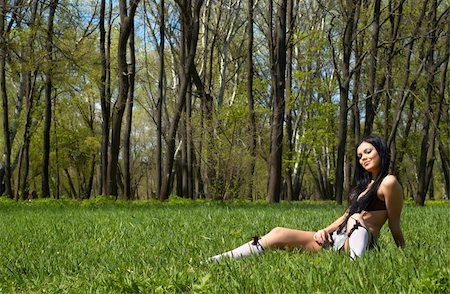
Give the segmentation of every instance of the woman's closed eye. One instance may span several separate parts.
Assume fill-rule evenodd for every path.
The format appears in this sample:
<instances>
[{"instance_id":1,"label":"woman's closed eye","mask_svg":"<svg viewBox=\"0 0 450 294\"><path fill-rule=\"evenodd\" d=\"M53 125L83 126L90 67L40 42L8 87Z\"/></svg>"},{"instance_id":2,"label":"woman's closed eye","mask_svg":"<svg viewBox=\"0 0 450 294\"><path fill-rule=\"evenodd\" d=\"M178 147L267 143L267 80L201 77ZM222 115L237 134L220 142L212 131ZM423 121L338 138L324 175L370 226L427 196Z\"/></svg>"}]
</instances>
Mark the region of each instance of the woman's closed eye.
<instances>
[{"instance_id":1,"label":"woman's closed eye","mask_svg":"<svg viewBox=\"0 0 450 294\"><path fill-rule=\"evenodd\" d=\"M367 148L369 149L365 149L363 153L368 155L369 154L374 150L371 148ZM357 155L358 159L361 159L362 158L362 154L360 153L358 154Z\"/></svg>"}]
</instances>

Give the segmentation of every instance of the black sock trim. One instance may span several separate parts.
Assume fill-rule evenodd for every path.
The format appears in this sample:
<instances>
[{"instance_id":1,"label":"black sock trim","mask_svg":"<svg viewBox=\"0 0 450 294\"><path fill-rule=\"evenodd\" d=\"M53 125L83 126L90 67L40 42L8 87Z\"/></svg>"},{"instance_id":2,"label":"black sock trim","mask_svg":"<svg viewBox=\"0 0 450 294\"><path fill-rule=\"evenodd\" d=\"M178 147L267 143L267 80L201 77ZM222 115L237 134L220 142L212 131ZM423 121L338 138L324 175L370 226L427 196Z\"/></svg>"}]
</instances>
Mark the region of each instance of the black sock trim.
<instances>
[{"instance_id":1,"label":"black sock trim","mask_svg":"<svg viewBox=\"0 0 450 294\"><path fill-rule=\"evenodd\" d=\"M260 237L258 236L253 236L252 239L253 240L251 244L252 245L259 247L263 250L264 250L263 246L261 245L259 241Z\"/></svg>"}]
</instances>

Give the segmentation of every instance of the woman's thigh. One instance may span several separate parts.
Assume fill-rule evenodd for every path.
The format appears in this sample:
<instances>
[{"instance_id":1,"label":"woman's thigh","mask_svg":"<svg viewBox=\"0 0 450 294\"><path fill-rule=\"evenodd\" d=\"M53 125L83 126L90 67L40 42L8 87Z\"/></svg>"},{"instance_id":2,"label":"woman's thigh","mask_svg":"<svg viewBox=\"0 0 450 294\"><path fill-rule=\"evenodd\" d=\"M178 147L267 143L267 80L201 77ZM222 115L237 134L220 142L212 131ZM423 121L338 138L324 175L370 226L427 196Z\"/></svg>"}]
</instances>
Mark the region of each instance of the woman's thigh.
<instances>
[{"instance_id":1,"label":"woman's thigh","mask_svg":"<svg viewBox=\"0 0 450 294\"><path fill-rule=\"evenodd\" d=\"M319 251L322 247L312 238L315 232L298 230L281 227L278 227L273 229L267 234L261 238L260 243L265 248L296 249L296 248L301 249L312 251Z\"/></svg>"},{"instance_id":2,"label":"woman's thigh","mask_svg":"<svg viewBox=\"0 0 450 294\"><path fill-rule=\"evenodd\" d=\"M360 229L363 229L367 231L368 237L368 243L370 244L372 241L373 236L372 235L366 223L360 214L353 214L349 219L347 223L346 229L346 233L348 236L350 235L353 228L354 228L357 223L363 228ZM349 241L347 237L344 248L345 248L345 251L348 251L349 245Z\"/></svg>"}]
</instances>

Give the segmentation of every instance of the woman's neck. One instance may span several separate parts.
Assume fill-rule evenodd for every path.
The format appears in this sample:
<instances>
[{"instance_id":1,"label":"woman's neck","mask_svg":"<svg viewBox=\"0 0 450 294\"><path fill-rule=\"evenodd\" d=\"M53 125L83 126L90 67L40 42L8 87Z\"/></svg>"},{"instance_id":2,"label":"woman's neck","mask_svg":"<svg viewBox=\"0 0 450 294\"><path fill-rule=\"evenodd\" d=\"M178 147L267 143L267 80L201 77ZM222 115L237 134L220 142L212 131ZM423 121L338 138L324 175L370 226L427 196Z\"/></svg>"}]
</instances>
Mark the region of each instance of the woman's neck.
<instances>
[{"instance_id":1,"label":"woman's neck","mask_svg":"<svg viewBox=\"0 0 450 294\"><path fill-rule=\"evenodd\" d=\"M373 183L377 178L379 174L379 172L375 173L371 173L371 179L370 183Z\"/></svg>"}]
</instances>

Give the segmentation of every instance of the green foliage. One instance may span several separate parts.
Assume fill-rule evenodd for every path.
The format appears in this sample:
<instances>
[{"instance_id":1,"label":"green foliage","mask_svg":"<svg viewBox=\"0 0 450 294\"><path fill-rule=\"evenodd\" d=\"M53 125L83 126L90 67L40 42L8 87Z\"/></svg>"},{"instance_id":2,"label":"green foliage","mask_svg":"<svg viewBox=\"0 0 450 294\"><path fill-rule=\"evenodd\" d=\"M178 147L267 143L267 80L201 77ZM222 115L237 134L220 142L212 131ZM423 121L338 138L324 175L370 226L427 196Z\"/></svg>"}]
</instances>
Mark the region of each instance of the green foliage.
<instances>
[{"instance_id":1,"label":"green foliage","mask_svg":"<svg viewBox=\"0 0 450 294\"><path fill-rule=\"evenodd\" d=\"M120 204L124 202L120 200L118 200L116 201L115 197L112 196L100 195L99 196L93 197L89 199L83 200L81 205L84 206L99 206L108 204L111 205Z\"/></svg>"},{"instance_id":2,"label":"green foliage","mask_svg":"<svg viewBox=\"0 0 450 294\"><path fill-rule=\"evenodd\" d=\"M266 171L267 167L262 163L263 167L258 171L261 175L255 175L253 179L249 179L247 175L247 170L250 160L250 136L248 118L248 106L246 103L246 97L242 95L238 95L233 105L227 106L222 106L216 114L217 116L212 123L208 123L206 127L208 128L212 127L216 129L214 133L212 144L205 148L205 158L213 157L217 175L212 185L216 199L237 199L244 196L246 183L251 180L255 180L255 182L262 182L266 180ZM262 145L266 146L269 139L270 130L258 120L256 124L258 140L257 146L262 140ZM260 189L262 194L266 191L266 187L261 185L256 188ZM258 116L262 110L258 107L255 111ZM258 146L256 152L266 153L266 150L260 150ZM257 156L257 162L261 158Z\"/></svg>"},{"instance_id":3,"label":"green foliage","mask_svg":"<svg viewBox=\"0 0 450 294\"><path fill-rule=\"evenodd\" d=\"M405 207L402 222L407 245L402 251L395 247L387 227L383 228L378 250L373 250L357 261L351 261L347 255L326 251L313 254L299 251L268 251L262 256L254 256L237 261L231 260L216 264L204 263L207 257L242 244L255 234L264 234L276 225L315 231L341 214L344 208L329 202L282 203L278 205L259 203L190 202L172 197L167 203L149 202L131 202L114 204L109 197L102 196L85 202L61 202L51 201L13 202L0 200L0 247L0 293L13 293L57 292L66 293L319 293L445 293L449 291L450 231L445 224L449 217L449 206Z\"/></svg>"},{"instance_id":4,"label":"green foliage","mask_svg":"<svg viewBox=\"0 0 450 294\"><path fill-rule=\"evenodd\" d=\"M10 198L5 196L1 196L0 199L0 204L11 204L16 202L16 201Z\"/></svg>"},{"instance_id":5,"label":"green foliage","mask_svg":"<svg viewBox=\"0 0 450 294\"><path fill-rule=\"evenodd\" d=\"M59 1L54 26L54 49L52 65L45 59L48 5L38 5L35 20L29 6L19 6L5 12L8 20L6 80L12 136L13 182L18 183L17 159L23 138L26 98L21 102L24 72L31 71L34 89L28 186L39 193L42 157L43 89L47 70L51 67L53 76L53 102L50 169L52 175L59 175L59 190L69 191L69 175L74 187L73 197L84 196L92 165L98 173L100 162L100 139L101 119L99 97L101 66L96 1L66 1ZM206 21L201 25L195 65L216 105L218 96L223 91L223 105L212 111L213 122L207 126L213 134L214 148L206 151L209 141L200 122L204 114L196 86L192 87L192 111L193 149L205 179L205 169L213 155L214 169L221 177L214 185L220 197L238 198L244 194L243 188L250 181L255 183L255 194L265 198L270 135L272 88L267 29L268 19L259 12L267 10L267 3L260 0L255 7L253 57L255 72L253 88L257 121L258 147L255 177L247 179L246 169L250 160L248 130L246 50L247 44L247 2L210 1ZM296 141L293 154L284 153L283 166L310 163L302 176L304 191L315 185L315 180L325 183L333 183L338 121L338 74L342 74L340 67L343 55L342 41L348 15L340 1L306 1L297 3L296 12L302 18L289 33L289 41L293 46L293 78L291 96L286 98L288 108L293 114ZM410 94L397 131L396 150L406 154L397 162L402 181L410 194L414 194L423 130L424 114L435 116L436 100L432 101L430 110L424 102L427 90L428 64L421 70L415 88L407 89L423 63L431 42L430 32L436 32L434 58L439 63L445 52L447 27L445 20L448 0L437 3L437 29L431 29L431 1L425 9L425 18L419 30L414 32L423 8L414 1L406 1L400 5L381 4L381 27L377 57L376 84L380 85L374 132L383 134L385 126L387 131L396 114L401 92ZM155 106L158 95L158 35L150 33L157 30L158 22L157 3L145 2L145 14L138 13L136 20L137 68L132 137L132 182L139 194L154 194L155 162ZM368 82L374 3L369 2L359 7L351 58L351 91L358 90L349 97L360 107L360 128L364 125L364 112ZM167 132L176 104L179 82L180 51L179 8L171 2L166 8L172 20L166 24L164 106L163 133ZM111 103L117 95L117 43L119 32L119 18L113 17L111 25ZM448 147L448 120L442 115L438 140ZM438 156L436 156L435 196L441 196L443 188ZM405 132L410 100L415 102L411 132ZM410 75L406 82L406 58L411 52ZM437 86L442 67L437 67L433 91L437 92ZM393 26L398 21L398 36L392 40ZM365 59L357 64L357 47ZM112 15L118 16L117 3L113 3ZM220 18L221 30L211 30ZM100 188L97 175L94 179L94 190ZM54 176L50 187L55 191L57 182ZM354 156L349 143L345 154ZM360 83L356 89L358 73L357 69L361 70ZM406 146L401 145L402 138L409 138ZM3 136L0 136L0 149L4 149ZM391 101L390 110L385 108L385 101ZM327 177L318 179L319 171ZM352 140L350 127L347 142ZM448 90L445 97L448 104Z\"/></svg>"},{"instance_id":6,"label":"green foliage","mask_svg":"<svg viewBox=\"0 0 450 294\"><path fill-rule=\"evenodd\" d=\"M336 133L337 129L334 123L337 111L337 105L330 102L316 102L310 104L307 108L308 113L310 113L310 117L305 121L305 129L303 137L301 138L301 142L305 144L310 144L314 148L318 148L326 146L333 146L337 143Z\"/></svg>"},{"instance_id":7,"label":"green foliage","mask_svg":"<svg viewBox=\"0 0 450 294\"><path fill-rule=\"evenodd\" d=\"M68 206L73 205L77 206L79 203L75 200L67 198L56 199L52 198L39 198L35 199L31 200L33 201L29 201L29 205L36 206L42 206L44 207L49 206L64 207Z\"/></svg>"},{"instance_id":8,"label":"green foliage","mask_svg":"<svg viewBox=\"0 0 450 294\"><path fill-rule=\"evenodd\" d=\"M450 293L450 268L441 268L439 269L435 269L425 274L420 278L415 278L413 282L416 287L420 292L425 293Z\"/></svg>"},{"instance_id":9,"label":"green foliage","mask_svg":"<svg viewBox=\"0 0 450 294\"><path fill-rule=\"evenodd\" d=\"M192 200L188 198L184 198L172 195L171 195L166 202L167 204L174 205L184 205L191 204L192 202ZM207 203L208 200L204 199L200 199L196 200L196 203Z\"/></svg>"}]
</instances>

